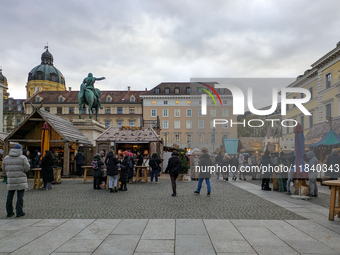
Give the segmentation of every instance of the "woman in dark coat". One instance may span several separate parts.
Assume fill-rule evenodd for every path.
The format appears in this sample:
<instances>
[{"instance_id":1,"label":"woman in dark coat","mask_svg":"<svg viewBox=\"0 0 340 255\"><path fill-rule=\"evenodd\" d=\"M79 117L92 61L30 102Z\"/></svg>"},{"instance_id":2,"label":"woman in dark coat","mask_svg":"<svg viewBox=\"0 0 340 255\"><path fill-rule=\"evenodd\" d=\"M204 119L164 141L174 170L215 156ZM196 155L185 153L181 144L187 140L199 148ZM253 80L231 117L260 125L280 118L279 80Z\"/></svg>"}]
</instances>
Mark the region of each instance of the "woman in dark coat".
<instances>
[{"instance_id":1,"label":"woman in dark coat","mask_svg":"<svg viewBox=\"0 0 340 255\"><path fill-rule=\"evenodd\" d=\"M44 186L46 189L47 190L51 189L51 183L54 179L53 173L53 169L54 161L53 156L51 151L47 150L46 152L45 150L45 158L44 156L41 163Z\"/></svg>"},{"instance_id":2,"label":"woman in dark coat","mask_svg":"<svg viewBox=\"0 0 340 255\"><path fill-rule=\"evenodd\" d=\"M121 165L121 172L120 177L121 187L117 190L123 191L127 191L127 187L128 175L131 167L130 166L130 161L132 165L132 163L130 159L129 153L128 151L124 151L123 154L123 161Z\"/></svg>"},{"instance_id":3,"label":"woman in dark coat","mask_svg":"<svg viewBox=\"0 0 340 255\"><path fill-rule=\"evenodd\" d=\"M118 174L118 167L119 161L113 154L113 150L110 150L106 157L105 162L107 169L107 174L109 177L109 185L110 193L117 192L117 188ZM114 188L112 188L112 182L114 182Z\"/></svg>"},{"instance_id":4,"label":"woman in dark coat","mask_svg":"<svg viewBox=\"0 0 340 255\"><path fill-rule=\"evenodd\" d=\"M158 171L160 170L160 166L161 160L158 158L157 153L153 153L152 157L149 161L149 166L150 166L152 170L151 175L151 182L153 182L153 178L155 174L155 180L157 184L158 182Z\"/></svg>"},{"instance_id":5,"label":"woman in dark coat","mask_svg":"<svg viewBox=\"0 0 340 255\"><path fill-rule=\"evenodd\" d=\"M274 165L271 158L270 153L268 150L266 150L261 160L260 165L265 166L267 171L264 171L262 175L262 190L265 190L270 191L271 189L269 186L269 182L272 175L272 173L269 169L269 166L274 166Z\"/></svg>"},{"instance_id":6,"label":"woman in dark coat","mask_svg":"<svg viewBox=\"0 0 340 255\"><path fill-rule=\"evenodd\" d=\"M100 182L102 174L102 170L101 169L103 164L104 164L101 159L101 157L99 153L97 153L94 158L92 162L92 166L95 166L93 165L97 164L97 169L93 168L93 175L94 179L93 184L94 185L93 188L96 189L101 189L100 186Z\"/></svg>"},{"instance_id":7,"label":"woman in dark coat","mask_svg":"<svg viewBox=\"0 0 340 255\"><path fill-rule=\"evenodd\" d=\"M167 173L170 173L171 180L173 192L172 196L174 197L177 195L176 188L176 179L178 176L180 172L182 166L181 163L181 159L180 161L179 155L177 151L174 151L171 156L172 157L168 160L168 164L166 170Z\"/></svg>"}]
</instances>

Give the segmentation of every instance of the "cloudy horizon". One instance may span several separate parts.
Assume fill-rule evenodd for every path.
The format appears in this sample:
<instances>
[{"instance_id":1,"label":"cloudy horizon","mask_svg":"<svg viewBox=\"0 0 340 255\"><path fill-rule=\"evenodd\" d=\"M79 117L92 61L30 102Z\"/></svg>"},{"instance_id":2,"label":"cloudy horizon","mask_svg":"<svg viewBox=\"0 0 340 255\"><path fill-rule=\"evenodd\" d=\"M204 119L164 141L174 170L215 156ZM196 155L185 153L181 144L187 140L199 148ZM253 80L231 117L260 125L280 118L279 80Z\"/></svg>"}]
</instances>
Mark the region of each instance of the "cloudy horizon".
<instances>
[{"instance_id":1,"label":"cloudy horizon","mask_svg":"<svg viewBox=\"0 0 340 255\"><path fill-rule=\"evenodd\" d=\"M70 1L31 1L17 0L3 2L1 20L2 49L0 53L0 65L8 81L11 98L26 98L25 88L29 71L41 63L40 57L47 42L54 59L54 66L60 70L66 79L66 86L78 91L83 78L91 71L96 77L106 76L106 80L95 83L100 90L114 90L125 89L130 85L132 90L150 89L162 82L189 82L191 77L280 78L292 78L304 73L317 60L335 47L339 39L340 20L338 15L339 2L335 1L291 1L129 1L120 2L106 1L86 2ZM267 101L262 100L262 106L268 105Z\"/></svg>"}]
</instances>

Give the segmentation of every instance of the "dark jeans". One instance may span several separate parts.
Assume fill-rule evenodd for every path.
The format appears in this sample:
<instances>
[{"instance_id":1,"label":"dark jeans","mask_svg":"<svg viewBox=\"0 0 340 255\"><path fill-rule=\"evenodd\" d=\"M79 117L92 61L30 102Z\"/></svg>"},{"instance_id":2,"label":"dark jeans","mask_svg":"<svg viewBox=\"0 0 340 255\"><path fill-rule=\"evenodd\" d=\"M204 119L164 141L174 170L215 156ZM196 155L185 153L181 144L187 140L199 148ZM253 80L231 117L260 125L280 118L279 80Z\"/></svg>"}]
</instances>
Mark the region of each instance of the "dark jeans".
<instances>
[{"instance_id":1,"label":"dark jeans","mask_svg":"<svg viewBox=\"0 0 340 255\"><path fill-rule=\"evenodd\" d=\"M101 177L94 177L93 184L93 188L96 189L100 189L100 183Z\"/></svg>"},{"instance_id":2,"label":"dark jeans","mask_svg":"<svg viewBox=\"0 0 340 255\"><path fill-rule=\"evenodd\" d=\"M158 182L158 169L152 169L151 176L151 183L153 180L154 174L155 176L155 181Z\"/></svg>"},{"instance_id":3,"label":"dark jeans","mask_svg":"<svg viewBox=\"0 0 340 255\"><path fill-rule=\"evenodd\" d=\"M22 190L17 190L17 197L16 210L16 214L18 215L23 214L23 205L24 189ZM9 190L7 196L6 208L7 214L9 214L13 213L13 199L15 192L15 190Z\"/></svg>"},{"instance_id":4,"label":"dark jeans","mask_svg":"<svg viewBox=\"0 0 340 255\"><path fill-rule=\"evenodd\" d=\"M176 180L178 176L178 174L176 175L171 176L171 180L173 192L173 194L177 194L176 189Z\"/></svg>"},{"instance_id":5,"label":"dark jeans","mask_svg":"<svg viewBox=\"0 0 340 255\"><path fill-rule=\"evenodd\" d=\"M76 169L77 167L76 171L76 175L78 176L82 176L83 174L84 169L81 168L82 165L80 164L76 164Z\"/></svg>"}]
</instances>

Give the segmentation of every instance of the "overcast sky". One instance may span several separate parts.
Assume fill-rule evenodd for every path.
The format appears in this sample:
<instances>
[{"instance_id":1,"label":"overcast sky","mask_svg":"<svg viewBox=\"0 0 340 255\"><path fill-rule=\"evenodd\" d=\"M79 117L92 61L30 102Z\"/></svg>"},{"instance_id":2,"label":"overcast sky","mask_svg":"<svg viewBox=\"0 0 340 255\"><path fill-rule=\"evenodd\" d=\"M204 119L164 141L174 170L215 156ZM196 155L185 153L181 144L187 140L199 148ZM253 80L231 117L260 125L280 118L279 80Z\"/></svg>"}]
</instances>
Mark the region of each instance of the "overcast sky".
<instances>
[{"instance_id":1,"label":"overcast sky","mask_svg":"<svg viewBox=\"0 0 340 255\"><path fill-rule=\"evenodd\" d=\"M339 1L288 0L282 1L196 1L109 1L74 1L68 0L48 1L44 0L36 1L12 0L1 2L0 29L1 41L0 64L8 81L10 94L15 98L25 98L25 87L30 70L41 63L41 55L47 42L54 57L54 64L63 74L66 80L66 86L78 91L83 78L91 71L96 77L104 76L108 79L95 83L100 90L126 89L128 85L134 90L149 89L162 82L171 81L179 81L188 82L193 77L295 77L304 72L314 62L334 48L340 37ZM264 101L262 107L270 103L270 97L268 102Z\"/></svg>"}]
</instances>

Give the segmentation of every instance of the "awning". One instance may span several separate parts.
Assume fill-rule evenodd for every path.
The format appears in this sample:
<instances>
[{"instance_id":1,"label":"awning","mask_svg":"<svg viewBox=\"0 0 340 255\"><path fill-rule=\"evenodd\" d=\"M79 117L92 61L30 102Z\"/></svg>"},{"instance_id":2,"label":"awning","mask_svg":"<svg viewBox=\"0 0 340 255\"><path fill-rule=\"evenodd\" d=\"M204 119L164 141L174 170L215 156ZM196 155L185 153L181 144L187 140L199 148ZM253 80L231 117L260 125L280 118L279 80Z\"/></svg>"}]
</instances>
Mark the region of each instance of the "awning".
<instances>
[{"instance_id":1,"label":"awning","mask_svg":"<svg viewBox=\"0 0 340 255\"><path fill-rule=\"evenodd\" d=\"M228 155L236 154L238 150L238 147L239 139L224 139L223 141L226 153L230 154Z\"/></svg>"}]
</instances>

